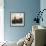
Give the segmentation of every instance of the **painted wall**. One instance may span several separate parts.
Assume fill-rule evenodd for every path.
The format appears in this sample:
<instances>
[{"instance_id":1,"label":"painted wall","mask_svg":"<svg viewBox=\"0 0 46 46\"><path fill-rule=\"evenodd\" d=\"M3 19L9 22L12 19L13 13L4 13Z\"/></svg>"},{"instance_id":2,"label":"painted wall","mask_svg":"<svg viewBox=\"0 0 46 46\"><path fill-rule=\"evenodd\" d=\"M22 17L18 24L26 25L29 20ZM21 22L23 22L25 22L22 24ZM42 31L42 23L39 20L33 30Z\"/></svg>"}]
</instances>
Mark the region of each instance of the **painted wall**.
<instances>
[{"instance_id":1,"label":"painted wall","mask_svg":"<svg viewBox=\"0 0 46 46\"><path fill-rule=\"evenodd\" d=\"M39 11L40 7L40 0L4 0L4 32L5 40L10 41L17 41L21 38L25 36L30 30L31 32L32 26L32 25L36 23L33 22L34 17L38 16L34 13L38 11ZM25 14L25 26L23 27L10 27L10 12L24 12Z\"/></svg>"}]
</instances>

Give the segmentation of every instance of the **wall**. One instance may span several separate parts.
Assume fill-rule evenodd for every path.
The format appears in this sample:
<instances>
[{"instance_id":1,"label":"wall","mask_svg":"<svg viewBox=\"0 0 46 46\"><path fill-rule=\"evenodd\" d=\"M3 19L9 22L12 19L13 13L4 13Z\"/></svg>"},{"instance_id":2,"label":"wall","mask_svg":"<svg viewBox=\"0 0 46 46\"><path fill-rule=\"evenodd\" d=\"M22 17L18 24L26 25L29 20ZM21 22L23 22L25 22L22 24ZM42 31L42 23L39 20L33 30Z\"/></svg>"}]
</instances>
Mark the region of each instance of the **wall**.
<instances>
[{"instance_id":1,"label":"wall","mask_svg":"<svg viewBox=\"0 0 46 46\"><path fill-rule=\"evenodd\" d=\"M40 10L40 0L4 0L4 34L5 40L10 41L17 41L21 38L25 36L30 30L31 32L32 26L32 24L36 24L33 22L34 17L38 16L34 13ZM23 27L11 27L10 24L10 12L24 12L25 14L25 26Z\"/></svg>"}]
</instances>

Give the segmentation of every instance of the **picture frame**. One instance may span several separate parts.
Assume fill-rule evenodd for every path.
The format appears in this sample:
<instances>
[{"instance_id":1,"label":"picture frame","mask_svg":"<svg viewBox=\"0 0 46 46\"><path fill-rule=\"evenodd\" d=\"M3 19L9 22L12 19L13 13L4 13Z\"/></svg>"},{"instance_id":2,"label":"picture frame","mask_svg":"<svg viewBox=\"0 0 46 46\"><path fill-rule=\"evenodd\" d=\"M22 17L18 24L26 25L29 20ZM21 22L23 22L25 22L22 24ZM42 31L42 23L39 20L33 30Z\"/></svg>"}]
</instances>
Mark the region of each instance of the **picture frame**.
<instances>
[{"instance_id":1,"label":"picture frame","mask_svg":"<svg viewBox=\"0 0 46 46\"><path fill-rule=\"evenodd\" d=\"M23 19L25 19L24 15L25 17L24 12L11 12L10 15L10 25L14 27L17 26L24 26L25 24L24 25L25 20Z\"/></svg>"}]
</instances>

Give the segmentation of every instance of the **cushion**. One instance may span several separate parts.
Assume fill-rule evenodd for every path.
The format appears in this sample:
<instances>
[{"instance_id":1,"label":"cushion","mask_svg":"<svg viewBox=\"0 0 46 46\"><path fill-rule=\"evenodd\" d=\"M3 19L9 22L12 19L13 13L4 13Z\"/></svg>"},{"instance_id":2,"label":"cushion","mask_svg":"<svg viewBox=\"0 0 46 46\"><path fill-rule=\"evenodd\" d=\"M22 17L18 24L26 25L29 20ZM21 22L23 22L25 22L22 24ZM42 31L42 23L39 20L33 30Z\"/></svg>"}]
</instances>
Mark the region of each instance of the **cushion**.
<instances>
[{"instance_id":1,"label":"cushion","mask_svg":"<svg viewBox=\"0 0 46 46\"><path fill-rule=\"evenodd\" d=\"M17 42L17 46L23 46L25 37L23 38L22 38Z\"/></svg>"}]
</instances>

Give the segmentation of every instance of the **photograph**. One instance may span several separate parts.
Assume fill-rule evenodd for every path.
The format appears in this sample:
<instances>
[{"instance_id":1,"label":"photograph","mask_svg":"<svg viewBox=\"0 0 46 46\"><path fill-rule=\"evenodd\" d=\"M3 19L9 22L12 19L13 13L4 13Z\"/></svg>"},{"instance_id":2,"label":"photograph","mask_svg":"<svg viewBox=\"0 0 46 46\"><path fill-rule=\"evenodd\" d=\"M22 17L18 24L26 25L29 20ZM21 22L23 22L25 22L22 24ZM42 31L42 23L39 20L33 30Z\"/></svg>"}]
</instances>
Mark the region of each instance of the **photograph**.
<instances>
[{"instance_id":1,"label":"photograph","mask_svg":"<svg viewBox=\"0 0 46 46\"><path fill-rule=\"evenodd\" d=\"M11 15L11 23L10 21L11 25L12 26L24 26L24 13L20 12L20 14L18 11L17 13L13 13L9 14Z\"/></svg>"}]
</instances>

